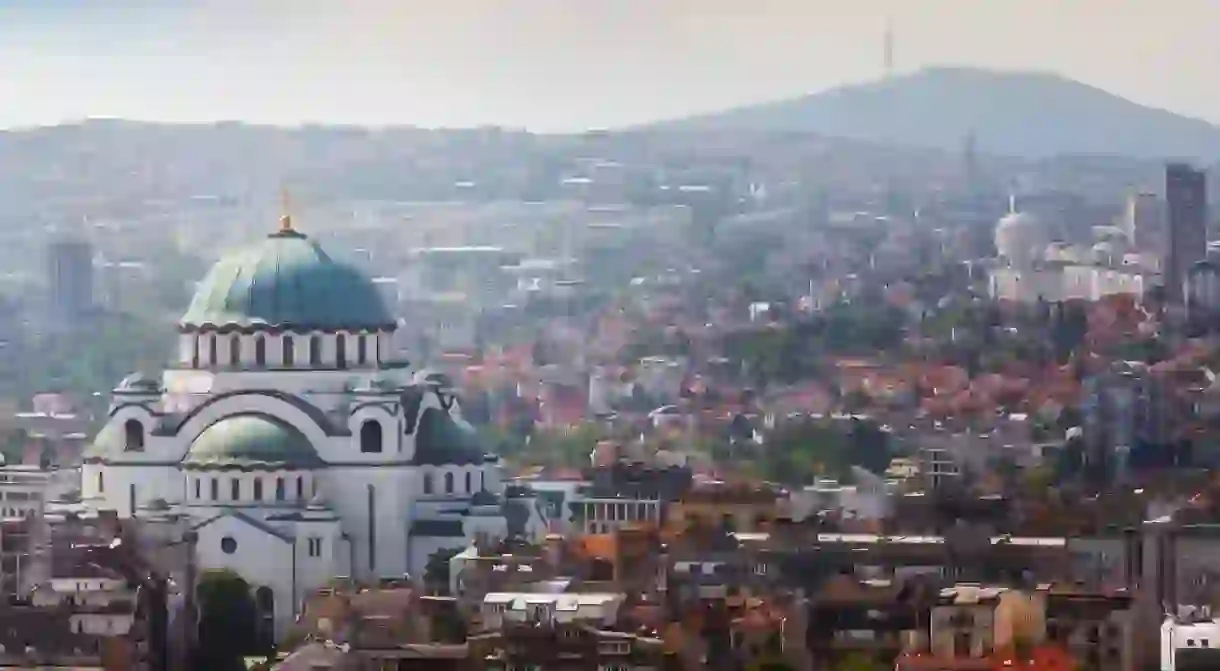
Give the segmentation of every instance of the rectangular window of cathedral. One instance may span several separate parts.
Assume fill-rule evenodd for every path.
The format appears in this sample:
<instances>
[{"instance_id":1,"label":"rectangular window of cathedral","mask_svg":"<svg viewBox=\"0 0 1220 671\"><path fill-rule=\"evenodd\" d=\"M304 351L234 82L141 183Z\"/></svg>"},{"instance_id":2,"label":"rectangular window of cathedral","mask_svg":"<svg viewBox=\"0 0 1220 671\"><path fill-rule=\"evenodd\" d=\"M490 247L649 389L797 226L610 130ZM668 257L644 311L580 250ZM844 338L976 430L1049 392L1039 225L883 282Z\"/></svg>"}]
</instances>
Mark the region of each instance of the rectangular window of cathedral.
<instances>
[{"instance_id":1,"label":"rectangular window of cathedral","mask_svg":"<svg viewBox=\"0 0 1220 671\"><path fill-rule=\"evenodd\" d=\"M322 553L322 539L319 537L312 537L308 539L308 556L314 558L321 557Z\"/></svg>"},{"instance_id":2,"label":"rectangular window of cathedral","mask_svg":"<svg viewBox=\"0 0 1220 671\"><path fill-rule=\"evenodd\" d=\"M236 501L240 500L240 480L237 478L233 478L231 481L231 500Z\"/></svg>"}]
</instances>

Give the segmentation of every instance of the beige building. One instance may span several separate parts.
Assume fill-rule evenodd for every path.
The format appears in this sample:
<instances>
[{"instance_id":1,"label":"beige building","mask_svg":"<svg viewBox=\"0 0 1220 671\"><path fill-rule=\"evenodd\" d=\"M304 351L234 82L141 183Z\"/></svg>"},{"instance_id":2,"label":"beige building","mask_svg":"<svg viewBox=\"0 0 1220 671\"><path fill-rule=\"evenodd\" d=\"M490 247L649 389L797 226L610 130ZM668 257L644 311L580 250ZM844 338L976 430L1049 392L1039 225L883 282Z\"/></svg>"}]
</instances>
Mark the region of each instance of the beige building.
<instances>
[{"instance_id":1,"label":"beige building","mask_svg":"<svg viewBox=\"0 0 1220 671\"><path fill-rule=\"evenodd\" d=\"M1114 268L1098 265L1054 263L1035 267L998 267L993 270L990 280L990 294L993 299L1030 304L1040 301L1055 302L1074 300L1097 301L1104 297L1114 295L1133 295L1140 298L1155 279L1151 275L1135 268L1124 267Z\"/></svg>"},{"instance_id":2,"label":"beige building","mask_svg":"<svg viewBox=\"0 0 1220 671\"><path fill-rule=\"evenodd\" d=\"M931 609L928 632L916 631L912 643L928 651L934 660L944 663L986 659L997 652L1025 646L1053 645L1064 650L1087 668L1128 671L1136 668L1133 641L1134 625L1133 598L1125 593L1106 593L1043 585L1031 592L972 584L960 584L941 591L937 604Z\"/></svg>"}]
</instances>

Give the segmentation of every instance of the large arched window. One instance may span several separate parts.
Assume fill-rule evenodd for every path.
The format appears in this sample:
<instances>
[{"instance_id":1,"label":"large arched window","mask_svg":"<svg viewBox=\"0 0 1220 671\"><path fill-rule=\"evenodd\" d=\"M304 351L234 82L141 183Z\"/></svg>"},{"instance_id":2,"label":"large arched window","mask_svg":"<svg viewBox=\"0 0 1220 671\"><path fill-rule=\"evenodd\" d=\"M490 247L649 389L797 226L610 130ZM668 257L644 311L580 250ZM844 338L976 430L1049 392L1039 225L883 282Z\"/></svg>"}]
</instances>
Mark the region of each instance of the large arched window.
<instances>
[{"instance_id":1,"label":"large arched window","mask_svg":"<svg viewBox=\"0 0 1220 671\"><path fill-rule=\"evenodd\" d=\"M426 495L430 495L434 493L434 478L432 473L425 473L423 479L423 493Z\"/></svg>"},{"instance_id":2,"label":"large arched window","mask_svg":"<svg viewBox=\"0 0 1220 671\"><path fill-rule=\"evenodd\" d=\"M321 336L315 335L310 337L309 344L309 363L313 366L318 366L321 364L322 356L322 347Z\"/></svg>"},{"instance_id":3,"label":"large arched window","mask_svg":"<svg viewBox=\"0 0 1220 671\"><path fill-rule=\"evenodd\" d=\"M298 476L296 483L296 496L298 500L303 500L305 497L304 476Z\"/></svg>"},{"instance_id":4,"label":"large arched window","mask_svg":"<svg viewBox=\"0 0 1220 671\"><path fill-rule=\"evenodd\" d=\"M241 338L239 334L235 334L230 337L230 365L233 367L237 367L241 365Z\"/></svg>"},{"instance_id":5,"label":"large arched window","mask_svg":"<svg viewBox=\"0 0 1220 671\"><path fill-rule=\"evenodd\" d=\"M380 423L374 420L368 420L361 425L360 434L360 447L362 453L381 453L383 450L383 431Z\"/></svg>"},{"instance_id":6,"label":"large arched window","mask_svg":"<svg viewBox=\"0 0 1220 671\"><path fill-rule=\"evenodd\" d=\"M218 343L216 337L214 336L208 336L209 354L209 365L215 366L219 364L218 349Z\"/></svg>"},{"instance_id":7,"label":"large arched window","mask_svg":"<svg viewBox=\"0 0 1220 671\"><path fill-rule=\"evenodd\" d=\"M285 482L283 477L276 477L276 486L275 497L276 501L283 501L286 495L285 490Z\"/></svg>"},{"instance_id":8,"label":"large arched window","mask_svg":"<svg viewBox=\"0 0 1220 671\"><path fill-rule=\"evenodd\" d=\"M145 438L143 425L137 419L128 419L124 424L124 449L127 451L143 451L145 447Z\"/></svg>"},{"instance_id":9,"label":"large arched window","mask_svg":"<svg viewBox=\"0 0 1220 671\"><path fill-rule=\"evenodd\" d=\"M263 497L263 483L261 478L256 476L253 481L253 500L258 501L262 501Z\"/></svg>"},{"instance_id":10,"label":"large arched window","mask_svg":"<svg viewBox=\"0 0 1220 671\"><path fill-rule=\"evenodd\" d=\"M450 494L454 493L454 476L452 472L447 472L444 476L444 486L446 494Z\"/></svg>"},{"instance_id":11,"label":"large arched window","mask_svg":"<svg viewBox=\"0 0 1220 671\"><path fill-rule=\"evenodd\" d=\"M192 354L192 368L200 368L200 347L199 336L192 336L192 345L193 349Z\"/></svg>"},{"instance_id":12,"label":"large arched window","mask_svg":"<svg viewBox=\"0 0 1220 671\"><path fill-rule=\"evenodd\" d=\"M282 340L282 357L283 365L287 367L293 366L295 361L295 346L293 337L289 335L285 335Z\"/></svg>"},{"instance_id":13,"label":"large arched window","mask_svg":"<svg viewBox=\"0 0 1220 671\"><path fill-rule=\"evenodd\" d=\"M341 369L346 367L346 338L344 334L341 333L336 335L336 366Z\"/></svg>"},{"instance_id":14,"label":"large arched window","mask_svg":"<svg viewBox=\"0 0 1220 671\"><path fill-rule=\"evenodd\" d=\"M266 364L266 344L264 336L260 334L255 338L255 365L259 367L264 367Z\"/></svg>"},{"instance_id":15,"label":"large arched window","mask_svg":"<svg viewBox=\"0 0 1220 671\"><path fill-rule=\"evenodd\" d=\"M471 471L466 471L464 479L465 481L465 490L468 494L473 491L473 477Z\"/></svg>"},{"instance_id":16,"label":"large arched window","mask_svg":"<svg viewBox=\"0 0 1220 671\"><path fill-rule=\"evenodd\" d=\"M361 366L367 364L367 336L362 334L357 337L357 364Z\"/></svg>"}]
</instances>

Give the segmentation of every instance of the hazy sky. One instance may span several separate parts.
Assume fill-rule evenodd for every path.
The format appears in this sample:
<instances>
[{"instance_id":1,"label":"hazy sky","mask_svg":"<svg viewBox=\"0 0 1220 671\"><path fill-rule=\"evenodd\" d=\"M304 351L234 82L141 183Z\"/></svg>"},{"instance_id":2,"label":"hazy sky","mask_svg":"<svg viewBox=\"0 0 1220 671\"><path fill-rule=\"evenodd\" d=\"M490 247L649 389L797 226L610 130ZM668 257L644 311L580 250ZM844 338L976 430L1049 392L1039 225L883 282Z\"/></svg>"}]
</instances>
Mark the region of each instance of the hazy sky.
<instances>
[{"instance_id":1,"label":"hazy sky","mask_svg":"<svg viewBox=\"0 0 1220 671\"><path fill-rule=\"evenodd\" d=\"M898 71L941 63L1053 70L1145 103L1220 122L1217 68L1220 64L1220 0L641 0L0 0L0 126L43 124L97 115L186 122L231 119L276 123L311 121L465 126L489 123L543 130L568 130L612 126L790 96L881 75L884 22L892 16Z\"/></svg>"}]
</instances>

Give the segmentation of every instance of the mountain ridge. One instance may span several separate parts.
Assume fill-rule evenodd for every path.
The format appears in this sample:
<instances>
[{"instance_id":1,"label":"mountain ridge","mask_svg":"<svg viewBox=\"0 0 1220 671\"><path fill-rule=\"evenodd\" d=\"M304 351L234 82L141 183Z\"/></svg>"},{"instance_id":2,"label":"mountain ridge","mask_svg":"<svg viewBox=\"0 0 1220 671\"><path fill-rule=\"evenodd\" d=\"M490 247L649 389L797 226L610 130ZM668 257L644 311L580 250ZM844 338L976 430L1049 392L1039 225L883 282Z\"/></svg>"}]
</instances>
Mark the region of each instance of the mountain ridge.
<instances>
[{"instance_id":1,"label":"mountain ridge","mask_svg":"<svg viewBox=\"0 0 1220 671\"><path fill-rule=\"evenodd\" d=\"M1044 71L1009 71L943 66L840 87L796 97L664 121L646 127L657 130L814 132L821 135L941 149L961 149L967 136L973 134L980 152L1034 158L1068 154L1119 155L1146 158L1174 158L1212 160L1220 157L1220 127L1207 121L1142 104L1056 73Z\"/></svg>"}]
</instances>

